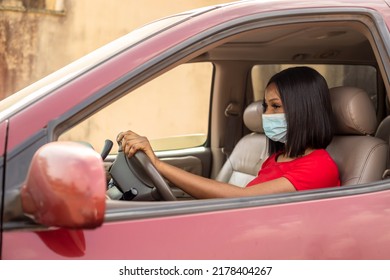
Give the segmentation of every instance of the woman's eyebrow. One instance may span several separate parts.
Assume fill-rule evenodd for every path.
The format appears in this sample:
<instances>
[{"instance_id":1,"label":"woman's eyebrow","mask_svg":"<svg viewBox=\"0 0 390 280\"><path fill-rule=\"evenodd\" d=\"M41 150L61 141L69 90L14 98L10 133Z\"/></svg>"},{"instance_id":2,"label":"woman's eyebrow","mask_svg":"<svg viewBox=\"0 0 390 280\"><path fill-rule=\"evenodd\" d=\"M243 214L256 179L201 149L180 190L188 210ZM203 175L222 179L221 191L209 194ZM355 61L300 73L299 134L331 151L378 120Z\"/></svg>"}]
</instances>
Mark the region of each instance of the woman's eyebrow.
<instances>
[{"instance_id":1,"label":"woman's eyebrow","mask_svg":"<svg viewBox=\"0 0 390 280\"><path fill-rule=\"evenodd\" d=\"M271 99L267 101L269 102L274 101L278 101L281 99L276 97L275 98L271 98Z\"/></svg>"}]
</instances>

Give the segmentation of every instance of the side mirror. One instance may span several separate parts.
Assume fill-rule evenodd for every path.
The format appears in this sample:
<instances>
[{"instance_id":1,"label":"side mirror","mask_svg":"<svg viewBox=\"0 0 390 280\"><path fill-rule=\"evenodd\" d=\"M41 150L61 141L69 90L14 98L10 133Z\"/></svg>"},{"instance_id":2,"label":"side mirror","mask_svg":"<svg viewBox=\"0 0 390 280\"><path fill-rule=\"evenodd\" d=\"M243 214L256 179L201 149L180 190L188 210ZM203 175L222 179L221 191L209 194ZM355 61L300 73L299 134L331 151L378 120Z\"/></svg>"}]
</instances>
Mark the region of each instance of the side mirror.
<instances>
[{"instance_id":1,"label":"side mirror","mask_svg":"<svg viewBox=\"0 0 390 280\"><path fill-rule=\"evenodd\" d=\"M85 228L95 228L101 225L104 219L106 194L106 178L102 158L98 153L82 144L71 142L52 142L41 147L35 154L32 160L25 185L21 188L21 200L24 213L33 217L37 223L47 226L51 226L76 229Z\"/></svg>"}]
</instances>

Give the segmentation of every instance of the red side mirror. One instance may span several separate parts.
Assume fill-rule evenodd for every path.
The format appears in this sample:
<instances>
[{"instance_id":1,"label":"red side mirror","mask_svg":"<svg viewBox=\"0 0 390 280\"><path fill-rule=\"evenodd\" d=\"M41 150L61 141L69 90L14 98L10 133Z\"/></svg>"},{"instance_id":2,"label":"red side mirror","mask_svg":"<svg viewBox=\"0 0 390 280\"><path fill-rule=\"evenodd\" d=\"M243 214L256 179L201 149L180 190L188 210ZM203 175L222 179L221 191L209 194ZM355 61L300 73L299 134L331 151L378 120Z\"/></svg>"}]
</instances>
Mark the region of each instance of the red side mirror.
<instances>
[{"instance_id":1,"label":"red side mirror","mask_svg":"<svg viewBox=\"0 0 390 280\"><path fill-rule=\"evenodd\" d=\"M41 147L34 155L29 171L26 182L21 191L21 196L22 206L25 213L32 216L36 222L48 226L52 226L70 228L94 228L100 226L104 219L106 194L106 178L102 160L100 155L92 149L81 144L72 142L52 142Z\"/></svg>"}]
</instances>

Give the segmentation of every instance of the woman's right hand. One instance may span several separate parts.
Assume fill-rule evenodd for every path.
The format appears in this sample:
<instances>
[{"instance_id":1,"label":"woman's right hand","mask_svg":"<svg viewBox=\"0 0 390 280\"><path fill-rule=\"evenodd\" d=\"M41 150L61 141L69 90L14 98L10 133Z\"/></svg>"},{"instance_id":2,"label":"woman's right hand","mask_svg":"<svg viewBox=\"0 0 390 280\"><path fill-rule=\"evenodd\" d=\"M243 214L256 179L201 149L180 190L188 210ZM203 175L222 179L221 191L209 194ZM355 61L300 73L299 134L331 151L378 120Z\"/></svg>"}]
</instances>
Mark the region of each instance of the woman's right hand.
<instances>
[{"instance_id":1,"label":"woman's right hand","mask_svg":"<svg viewBox=\"0 0 390 280\"><path fill-rule=\"evenodd\" d=\"M132 157L136 152L140 150L144 152L150 159L155 168L158 161L158 159L152 149L148 139L145 137L141 136L129 130L128 131L119 133L117 137L117 142L121 145L122 149L122 150L128 157Z\"/></svg>"}]
</instances>

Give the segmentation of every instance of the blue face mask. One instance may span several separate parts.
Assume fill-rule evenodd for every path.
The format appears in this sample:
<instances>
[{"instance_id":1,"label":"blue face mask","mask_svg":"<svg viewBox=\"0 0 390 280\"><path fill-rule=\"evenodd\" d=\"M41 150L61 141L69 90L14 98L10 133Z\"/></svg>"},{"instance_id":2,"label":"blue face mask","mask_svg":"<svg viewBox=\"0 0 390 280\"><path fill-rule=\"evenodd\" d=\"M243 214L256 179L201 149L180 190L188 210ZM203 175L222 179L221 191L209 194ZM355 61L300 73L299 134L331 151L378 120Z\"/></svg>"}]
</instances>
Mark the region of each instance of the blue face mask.
<instances>
[{"instance_id":1,"label":"blue face mask","mask_svg":"<svg viewBox=\"0 0 390 280\"><path fill-rule=\"evenodd\" d=\"M281 114L264 114L262 115L263 127L265 133L267 137L274 141L285 143L286 142L287 126L286 118L284 113L279 113Z\"/></svg>"}]
</instances>

